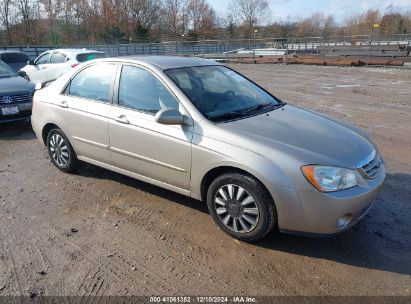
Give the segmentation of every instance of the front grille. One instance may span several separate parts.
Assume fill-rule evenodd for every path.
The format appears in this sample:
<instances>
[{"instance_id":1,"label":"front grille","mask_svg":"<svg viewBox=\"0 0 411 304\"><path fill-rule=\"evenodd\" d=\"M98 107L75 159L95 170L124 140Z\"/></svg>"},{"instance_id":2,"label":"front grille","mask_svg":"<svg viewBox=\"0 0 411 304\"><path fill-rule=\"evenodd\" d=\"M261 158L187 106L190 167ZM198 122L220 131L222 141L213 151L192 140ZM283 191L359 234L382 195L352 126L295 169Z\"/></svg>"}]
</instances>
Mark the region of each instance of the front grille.
<instances>
[{"instance_id":1,"label":"front grille","mask_svg":"<svg viewBox=\"0 0 411 304\"><path fill-rule=\"evenodd\" d=\"M366 178L371 179L375 178L378 174L382 164L382 160L380 155L374 150L361 164L360 167L362 171Z\"/></svg>"},{"instance_id":2,"label":"front grille","mask_svg":"<svg viewBox=\"0 0 411 304\"><path fill-rule=\"evenodd\" d=\"M15 104L26 103L31 103L32 101L32 95L28 93L27 94L13 95L0 95L0 104L3 105ZM10 101L11 98L11 103Z\"/></svg>"}]
</instances>

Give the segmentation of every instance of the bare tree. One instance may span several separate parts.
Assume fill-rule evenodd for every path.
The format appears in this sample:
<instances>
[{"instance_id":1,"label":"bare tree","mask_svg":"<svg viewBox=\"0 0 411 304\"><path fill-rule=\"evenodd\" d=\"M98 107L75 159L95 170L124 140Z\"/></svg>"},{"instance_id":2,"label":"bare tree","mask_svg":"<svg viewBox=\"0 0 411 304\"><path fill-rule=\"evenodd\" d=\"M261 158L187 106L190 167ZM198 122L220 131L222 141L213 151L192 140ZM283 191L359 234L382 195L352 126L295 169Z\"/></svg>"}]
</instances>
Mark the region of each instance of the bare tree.
<instances>
[{"instance_id":1,"label":"bare tree","mask_svg":"<svg viewBox=\"0 0 411 304\"><path fill-rule=\"evenodd\" d=\"M12 4L13 6L12 0L0 0L0 6L1 4L0 11L0 21L6 30L7 39L7 43L9 44L13 43L12 42L10 27L10 23Z\"/></svg>"},{"instance_id":2,"label":"bare tree","mask_svg":"<svg viewBox=\"0 0 411 304\"><path fill-rule=\"evenodd\" d=\"M58 42L56 31L55 32L57 19L61 8L60 5L61 4L59 0L38 0L38 5L42 5L44 9L45 13L46 21L48 24L50 39L53 44L57 44Z\"/></svg>"},{"instance_id":3,"label":"bare tree","mask_svg":"<svg viewBox=\"0 0 411 304\"><path fill-rule=\"evenodd\" d=\"M329 16L327 16L324 18L322 28L323 26L322 35L324 37L329 37L335 34L336 28L337 30L337 25L333 16L331 15Z\"/></svg>"},{"instance_id":4,"label":"bare tree","mask_svg":"<svg viewBox=\"0 0 411 304\"><path fill-rule=\"evenodd\" d=\"M25 42L29 44L31 43L35 43L34 35L35 36L36 35L35 30L35 26L33 20L34 15L36 12L35 6L39 4L34 0L16 0L16 4L17 10L21 18L21 22L24 28L25 40Z\"/></svg>"},{"instance_id":5,"label":"bare tree","mask_svg":"<svg viewBox=\"0 0 411 304\"><path fill-rule=\"evenodd\" d=\"M188 7L190 21L190 25L195 33L197 33L206 29L211 29L215 26L216 20L216 15L214 9L208 4L206 0L190 0Z\"/></svg>"},{"instance_id":6,"label":"bare tree","mask_svg":"<svg viewBox=\"0 0 411 304\"><path fill-rule=\"evenodd\" d=\"M405 17L398 13L389 13L384 15L381 21L381 30L385 35L394 34L405 34L407 30L406 20Z\"/></svg>"},{"instance_id":7,"label":"bare tree","mask_svg":"<svg viewBox=\"0 0 411 304\"><path fill-rule=\"evenodd\" d=\"M366 12L366 13L349 17L347 21L346 22L346 27L349 35L350 34L351 35L360 33L364 34L368 34L372 31L373 24L378 23L380 19L380 14L378 10L370 10Z\"/></svg>"},{"instance_id":8,"label":"bare tree","mask_svg":"<svg viewBox=\"0 0 411 304\"><path fill-rule=\"evenodd\" d=\"M230 13L233 17L239 24L244 24L250 28L248 29L253 29L257 25L259 25L264 22L267 21L269 13L269 6L267 0L231 0L229 5L229 9Z\"/></svg>"},{"instance_id":9,"label":"bare tree","mask_svg":"<svg viewBox=\"0 0 411 304\"><path fill-rule=\"evenodd\" d=\"M191 39L208 36L227 34L231 37L240 38L248 38L257 25L260 36L284 38L291 37L329 37L335 35L351 35L356 42L356 35L386 35L411 33L411 12L402 12L389 8L381 15L378 10L371 10L351 17L342 24L337 24L332 16L316 13L305 19L293 22L276 22L268 26L263 25L268 18L269 0L231 0L226 18L220 18L206 0L0 0L0 31L2 44L43 44L52 42L57 44L96 43L104 41L109 43L120 42L130 38L142 38L146 41L160 41L159 37L173 40L186 39L181 36L189 35ZM374 27L374 23L380 23L379 30Z\"/></svg>"},{"instance_id":10,"label":"bare tree","mask_svg":"<svg viewBox=\"0 0 411 304\"><path fill-rule=\"evenodd\" d=\"M172 38L175 39L183 35L186 31L188 27L188 0L163 0L162 17L163 28L172 35Z\"/></svg>"},{"instance_id":11,"label":"bare tree","mask_svg":"<svg viewBox=\"0 0 411 304\"><path fill-rule=\"evenodd\" d=\"M295 33L296 37L328 37L332 35L335 31L336 24L334 20L333 16L326 16L322 13L316 12L309 17L304 19L297 24Z\"/></svg>"},{"instance_id":12,"label":"bare tree","mask_svg":"<svg viewBox=\"0 0 411 304\"><path fill-rule=\"evenodd\" d=\"M147 37L154 24L158 21L160 10L161 4L159 0L128 0L128 11L132 23L134 34L137 36L142 36Z\"/></svg>"}]
</instances>

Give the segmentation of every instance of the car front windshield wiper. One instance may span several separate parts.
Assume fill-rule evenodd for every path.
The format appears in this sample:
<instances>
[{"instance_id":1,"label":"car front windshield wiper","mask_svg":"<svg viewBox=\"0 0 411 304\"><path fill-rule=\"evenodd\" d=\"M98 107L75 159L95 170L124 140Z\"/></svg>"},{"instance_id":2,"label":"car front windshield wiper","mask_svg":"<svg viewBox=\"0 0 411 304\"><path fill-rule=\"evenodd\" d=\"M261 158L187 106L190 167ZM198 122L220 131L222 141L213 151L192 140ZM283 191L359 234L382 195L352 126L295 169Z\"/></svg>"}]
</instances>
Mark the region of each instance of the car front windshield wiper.
<instances>
[{"instance_id":1,"label":"car front windshield wiper","mask_svg":"<svg viewBox=\"0 0 411 304\"><path fill-rule=\"evenodd\" d=\"M243 113L248 114L259 112L261 110L273 110L281 107L285 105L281 103L277 104L267 103L263 103L265 104L259 104L255 106L244 110Z\"/></svg>"},{"instance_id":2,"label":"car front windshield wiper","mask_svg":"<svg viewBox=\"0 0 411 304\"><path fill-rule=\"evenodd\" d=\"M214 121L220 121L228 119L234 119L243 117L243 116L247 114L244 114L243 111L235 111L231 112L227 112L219 115L211 116L209 118Z\"/></svg>"},{"instance_id":3,"label":"car front windshield wiper","mask_svg":"<svg viewBox=\"0 0 411 304\"><path fill-rule=\"evenodd\" d=\"M210 116L209 118L214 121L222 121L228 119L233 119L240 118L251 115L255 114L262 110L274 110L282 107L286 104L284 103L273 104L271 103L267 103L263 104L260 104L256 106L242 110L236 111L227 112L219 115L214 116Z\"/></svg>"}]
</instances>

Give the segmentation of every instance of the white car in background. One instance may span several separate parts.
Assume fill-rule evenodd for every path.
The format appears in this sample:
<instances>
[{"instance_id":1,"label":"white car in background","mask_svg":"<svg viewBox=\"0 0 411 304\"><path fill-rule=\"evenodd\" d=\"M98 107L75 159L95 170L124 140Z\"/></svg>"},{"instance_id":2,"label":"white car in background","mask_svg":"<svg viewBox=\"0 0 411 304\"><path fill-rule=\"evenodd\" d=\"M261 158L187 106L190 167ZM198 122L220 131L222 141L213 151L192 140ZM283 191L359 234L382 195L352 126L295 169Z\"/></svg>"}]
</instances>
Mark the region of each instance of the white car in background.
<instances>
[{"instance_id":1,"label":"white car in background","mask_svg":"<svg viewBox=\"0 0 411 304\"><path fill-rule=\"evenodd\" d=\"M88 61L94 59L106 57L105 53L97 51L84 49L56 49L47 51L41 54L34 60L29 61L19 72L19 75L35 83L41 82L42 83L53 81L82 62Z\"/></svg>"}]
</instances>

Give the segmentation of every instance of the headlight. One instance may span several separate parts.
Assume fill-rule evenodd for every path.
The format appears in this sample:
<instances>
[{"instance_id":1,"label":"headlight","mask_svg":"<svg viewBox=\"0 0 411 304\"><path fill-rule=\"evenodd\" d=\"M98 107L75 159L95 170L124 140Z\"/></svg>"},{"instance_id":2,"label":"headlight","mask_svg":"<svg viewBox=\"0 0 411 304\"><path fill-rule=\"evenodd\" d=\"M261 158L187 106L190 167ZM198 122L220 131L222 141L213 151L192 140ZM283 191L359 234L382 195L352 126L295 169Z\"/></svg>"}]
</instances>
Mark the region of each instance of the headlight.
<instances>
[{"instance_id":1,"label":"headlight","mask_svg":"<svg viewBox=\"0 0 411 304\"><path fill-rule=\"evenodd\" d=\"M331 192L351 188L358 185L357 171L345 168L316 165L310 165L308 166L302 166L301 168L302 172L305 177L314 187L323 192Z\"/></svg>"}]
</instances>

